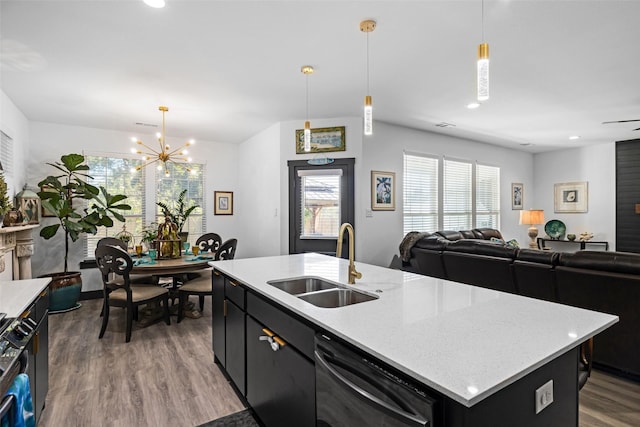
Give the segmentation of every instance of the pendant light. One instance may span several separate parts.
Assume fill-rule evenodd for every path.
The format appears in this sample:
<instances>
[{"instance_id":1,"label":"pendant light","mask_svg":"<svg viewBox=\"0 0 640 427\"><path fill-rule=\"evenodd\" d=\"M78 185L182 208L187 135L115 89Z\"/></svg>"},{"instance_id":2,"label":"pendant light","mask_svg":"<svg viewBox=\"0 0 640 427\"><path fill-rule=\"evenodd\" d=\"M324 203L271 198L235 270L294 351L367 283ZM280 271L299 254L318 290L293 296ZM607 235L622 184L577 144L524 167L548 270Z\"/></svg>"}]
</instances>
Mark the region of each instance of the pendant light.
<instances>
[{"instance_id":1,"label":"pendant light","mask_svg":"<svg viewBox=\"0 0 640 427\"><path fill-rule=\"evenodd\" d=\"M309 75L313 74L314 70L312 66L306 65L301 67L301 71L306 77L306 119L304 123L304 152L311 152L311 131L309 117L309 88L308 81Z\"/></svg>"},{"instance_id":2,"label":"pendant light","mask_svg":"<svg viewBox=\"0 0 640 427\"><path fill-rule=\"evenodd\" d=\"M365 20L360 23L360 30L366 33L366 77L367 95L365 95L364 105L363 126L364 135L372 135L373 131L372 99L370 95L369 74L369 33L374 31L376 27L376 22L372 20Z\"/></svg>"},{"instance_id":3,"label":"pendant light","mask_svg":"<svg viewBox=\"0 0 640 427\"><path fill-rule=\"evenodd\" d=\"M484 40L484 0L482 0L482 42L478 47L477 74L477 97L478 101L485 101L489 99L489 45Z\"/></svg>"}]
</instances>

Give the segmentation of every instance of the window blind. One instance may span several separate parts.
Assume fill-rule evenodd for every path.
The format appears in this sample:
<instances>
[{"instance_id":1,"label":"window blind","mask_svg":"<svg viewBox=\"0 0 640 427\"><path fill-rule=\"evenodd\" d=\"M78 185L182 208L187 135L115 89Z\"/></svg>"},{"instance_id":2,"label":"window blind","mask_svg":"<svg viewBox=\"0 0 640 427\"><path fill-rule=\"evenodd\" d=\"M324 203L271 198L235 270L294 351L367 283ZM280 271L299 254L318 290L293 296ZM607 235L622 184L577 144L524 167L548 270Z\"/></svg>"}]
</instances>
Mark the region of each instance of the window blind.
<instances>
[{"instance_id":1,"label":"window blind","mask_svg":"<svg viewBox=\"0 0 640 427\"><path fill-rule=\"evenodd\" d=\"M404 153L403 210L404 233L415 231L431 232L438 230L438 159L434 157Z\"/></svg>"},{"instance_id":2,"label":"window blind","mask_svg":"<svg viewBox=\"0 0 640 427\"><path fill-rule=\"evenodd\" d=\"M485 227L499 229L500 225L500 169L497 167L479 164L476 164L476 212L475 227Z\"/></svg>"},{"instance_id":3,"label":"window blind","mask_svg":"<svg viewBox=\"0 0 640 427\"><path fill-rule=\"evenodd\" d=\"M141 160L126 158L95 156L87 155L85 160L90 169L89 174L93 177L88 182L97 187L103 186L111 194L123 194L129 196L123 202L133 207L130 211L119 211L125 218L125 222L114 221L113 228L99 227L96 235L88 235L85 247L85 258L93 258L98 241L103 237L114 236L122 231L124 225L127 231L133 235L133 241L131 245L140 241L145 215L145 171L144 167L139 173L131 174L131 169L142 164Z\"/></svg>"},{"instance_id":4,"label":"window blind","mask_svg":"<svg viewBox=\"0 0 640 427\"><path fill-rule=\"evenodd\" d=\"M472 163L461 161L445 159L443 163L443 230L460 230L472 228Z\"/></svg>"},{"instance_id":5,"label":"window blind","mask_svg":"<svg viewBox=\"0 0 640 427\"><path fill-rule=\"evenodd\" d=\"M13 176L13 139L3 132L0 132L1 136L0 145L0 160L5 177L9 178Z\"/></svg>"}]
</instances>

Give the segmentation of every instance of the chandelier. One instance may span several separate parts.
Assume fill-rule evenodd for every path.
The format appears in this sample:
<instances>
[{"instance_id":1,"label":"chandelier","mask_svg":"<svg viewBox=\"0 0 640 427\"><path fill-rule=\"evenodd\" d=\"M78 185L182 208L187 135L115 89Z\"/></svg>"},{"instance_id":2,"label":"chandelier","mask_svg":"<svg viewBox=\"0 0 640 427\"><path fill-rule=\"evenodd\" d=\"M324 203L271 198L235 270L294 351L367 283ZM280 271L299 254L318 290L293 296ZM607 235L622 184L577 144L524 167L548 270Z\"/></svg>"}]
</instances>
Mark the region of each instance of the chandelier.
<instances>
[{"instance_id":1,"label":"chandelier","mask_svg":"<svg viewBox=\"0 0 640 427\"><path fill-rule=\"evenodd\" d=\"M141 147L131 148L132 153L142 155L143 164L135 167L132 172L140 171L143 168L157 162L157 169L161 172L164 168L164 173L168 178L169 174L168 163L180 164L189 163L192 161L191 157L185 157L189 152L185 149L196 142L193 140L188 141L178 148L172 150L165 140L165 114L169 109L165 106L160 106L159 109L162 113L162 132L156 134L159 145L159 151L147 145L137 138L133 136L132 141ZM195 174L195 170L187 166L187 171Z\"/></svg>"}]
</instances>

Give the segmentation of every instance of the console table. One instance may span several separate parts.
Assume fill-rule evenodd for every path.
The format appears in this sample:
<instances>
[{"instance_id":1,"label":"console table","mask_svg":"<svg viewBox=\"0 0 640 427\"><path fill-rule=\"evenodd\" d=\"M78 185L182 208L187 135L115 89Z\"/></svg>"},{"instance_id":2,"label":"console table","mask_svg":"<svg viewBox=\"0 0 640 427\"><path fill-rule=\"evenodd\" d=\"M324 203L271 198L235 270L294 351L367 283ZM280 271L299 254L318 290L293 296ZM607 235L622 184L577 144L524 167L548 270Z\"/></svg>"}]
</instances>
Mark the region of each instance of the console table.
<instances>
[{"instance_id":1,"label":"console table","mask_svg":"<svg viewBox=\"0 0 640 427\"><path fill-rule=\"evenodd\" d=\"M538 248L541 250L553 250L563 252L575 252L583 250L605 251L609 251L609 243L606 241L589 241L573 240L575 241L542 238L538 237L537 242Z\"/></svg>"}]
</instances>

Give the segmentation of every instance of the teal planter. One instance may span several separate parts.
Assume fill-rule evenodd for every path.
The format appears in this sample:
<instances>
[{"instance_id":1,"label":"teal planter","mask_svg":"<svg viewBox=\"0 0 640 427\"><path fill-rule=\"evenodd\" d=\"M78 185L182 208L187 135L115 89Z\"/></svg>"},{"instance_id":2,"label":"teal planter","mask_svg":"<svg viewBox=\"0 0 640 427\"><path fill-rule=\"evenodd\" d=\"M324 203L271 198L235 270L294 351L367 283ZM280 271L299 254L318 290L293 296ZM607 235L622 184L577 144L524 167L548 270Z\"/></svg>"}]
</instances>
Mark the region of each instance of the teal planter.
<instances>
[{"instance_id":1,"label":"teal planter","mask_svg":"<svg viewBox=\"0 0 640 427\"><path fill-rule=\"evenodd\" d=\"M80 272L71 272L67 273L56 273L40 276L41 277L48 277L52 279L49 285L50 294L49 314L60 312L64 312L76 309L81 306L78 302L81 293L82 283Z\"/></svg>"}]
</instances>

